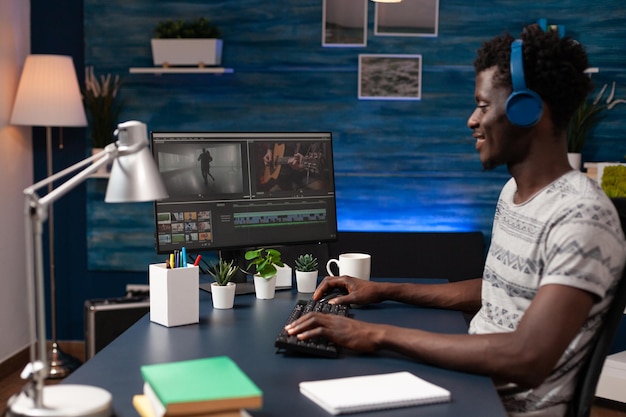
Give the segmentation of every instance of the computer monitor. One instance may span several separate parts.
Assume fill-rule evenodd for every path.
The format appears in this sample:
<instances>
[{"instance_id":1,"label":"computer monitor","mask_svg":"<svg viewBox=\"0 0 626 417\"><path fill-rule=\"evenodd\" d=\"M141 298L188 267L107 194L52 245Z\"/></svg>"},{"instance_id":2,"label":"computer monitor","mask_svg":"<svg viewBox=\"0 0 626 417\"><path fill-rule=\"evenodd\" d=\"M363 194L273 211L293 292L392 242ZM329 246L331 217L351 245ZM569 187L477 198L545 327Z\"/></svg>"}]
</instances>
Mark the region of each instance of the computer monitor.
<instances>
[{"instance_id":1,"label":"computer monitor","mask_svg":"<svg viewBox=\"0 0 626 417\"><path fill-rule=\"evenodd\" d=\"M331 132L304 133L194 132L161 132L151 132L153 154L170 197L154 203L157 254L170 253L185 246L187 252L212 251L231 253L249 248L335 241L337 237L337 222Z\"/></svg>"}]
</instances>

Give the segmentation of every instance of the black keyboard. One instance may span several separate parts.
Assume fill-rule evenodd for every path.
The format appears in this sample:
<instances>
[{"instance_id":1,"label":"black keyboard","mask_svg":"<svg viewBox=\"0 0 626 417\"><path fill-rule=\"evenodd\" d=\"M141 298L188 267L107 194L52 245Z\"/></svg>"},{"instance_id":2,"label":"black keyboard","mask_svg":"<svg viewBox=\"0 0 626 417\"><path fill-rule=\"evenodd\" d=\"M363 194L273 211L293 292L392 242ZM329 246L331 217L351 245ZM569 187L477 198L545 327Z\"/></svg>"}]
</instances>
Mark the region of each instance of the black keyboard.
<instances>
[{"instance_id":1,"label":"black keyboard","mask_svg":"<svg viewBox=\"0 0 626 417\"><path fill-rule=\"evenodd\" d=\"M339 347L325 338L316 338L305 340L300 340L295 336L290 336L283 328L275 341L275 347L277 347L279 352L283 352L287 353L294 352L333 358L337 357L339 353ZM290 314L285 324L289 324L308 312L318 312L337 315L349 316L349 307L345 305L336 305L313 300L298 300Z\"/></svg>"}]
</instances>

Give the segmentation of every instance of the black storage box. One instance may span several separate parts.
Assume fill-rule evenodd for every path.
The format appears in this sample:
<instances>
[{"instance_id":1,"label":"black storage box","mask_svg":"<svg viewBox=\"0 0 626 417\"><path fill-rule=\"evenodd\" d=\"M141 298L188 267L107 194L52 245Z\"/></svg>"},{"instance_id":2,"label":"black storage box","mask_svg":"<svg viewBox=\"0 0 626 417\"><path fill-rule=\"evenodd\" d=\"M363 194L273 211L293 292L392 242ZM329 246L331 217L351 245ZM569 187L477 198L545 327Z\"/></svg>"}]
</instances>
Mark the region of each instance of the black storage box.
<instances>
[{"instance_id":1,"label":"black storage box","mask_svg":"<svg viewBox=\"0 0 626 417\"><path fill-rule=\"evenodd\" d=\"M112 341L148 312L150 307L148 294L140 296L130 296L115 298L87 300L84 306L85 340L85 360L89 359Z\"/></svg>"}]
</instances>

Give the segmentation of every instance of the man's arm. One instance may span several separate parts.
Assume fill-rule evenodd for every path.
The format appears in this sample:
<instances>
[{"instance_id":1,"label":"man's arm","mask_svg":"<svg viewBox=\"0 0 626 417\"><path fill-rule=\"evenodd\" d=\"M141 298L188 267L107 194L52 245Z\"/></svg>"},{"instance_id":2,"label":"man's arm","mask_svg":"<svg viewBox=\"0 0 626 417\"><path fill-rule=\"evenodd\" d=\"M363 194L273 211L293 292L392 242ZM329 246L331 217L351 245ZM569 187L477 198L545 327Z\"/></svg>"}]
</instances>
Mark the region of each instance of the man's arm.
<instances>
[{"instance_id":1,"label":"man's arm","mask_svg":"<svg viewBox=\"0 0 626 417\"><path fill-rule=\"evenodd\" d=\"M381 289L384 299L397 301L405 303L427 307L461 310L461 311L475 313L481 308L481 299L482 279L477 279L466 280L445 284L431 284L401 283L394 285L386 285Z\"/></svg>"},{"instance_id":2,"label":"man's arm","mask_svg":"<svg viewBox=\"0 0 626 417\"><path fill-rule=\"evenodd\" d=\"M468 372L484 374L505 382L512 382L524 387L534 387L540 384L552 370L565 349L583 325L594 302L593 296L586 291L561 285L546 285L540 289L516 329L512 332L476 335L455 335L434 333L388 325L373 324L338 316L319 314L309 314L299 319L287 327L288 332L302 339L323 336L342 346L361 352L373 352L384 349L395 351L438 366ZM456 286L450 283L449 289Z\"/></svg>"},{"instance_id":3,"label":"man's arm","mask_svg":"<svg viewBox=\"0 0 626 417\"><path fill-rule=\"evenodd\" d=\"M331 302L335 304L357 304L364 305L389 300L427 307L454 309L474 313L481 307L481 297L482 279L475 279L443 284L421 284L413 280L409 280L405 283L368 281L346 276L331 276L325 278L316 289L313 298L317 300L333 288L345 288L350 294L334 298Z\"/></svg>"}]
</instances>

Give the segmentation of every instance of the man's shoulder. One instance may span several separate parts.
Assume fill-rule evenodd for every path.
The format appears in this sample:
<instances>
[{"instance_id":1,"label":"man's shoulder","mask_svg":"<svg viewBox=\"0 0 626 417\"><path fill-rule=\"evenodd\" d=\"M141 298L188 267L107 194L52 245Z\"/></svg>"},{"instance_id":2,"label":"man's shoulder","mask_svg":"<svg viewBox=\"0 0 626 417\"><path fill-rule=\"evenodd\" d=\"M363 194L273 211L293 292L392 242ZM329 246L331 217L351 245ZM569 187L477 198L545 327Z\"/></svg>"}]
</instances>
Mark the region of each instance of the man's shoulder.
<instances>
[{"instance_id":1,"label":"man's shoulder","mask_svg":"<svg viewBox=\"0 0 626 417\"><path fill-rule=\"evenodd\" d=\"M567 173L554 182L546 189L545 198L553 204L559 204L568 206L573 204L578 206L589 205L599 206L614 209L613 204L596 181L592 180L583 173L579 171L572 171Z\"/></svg>"}]
</instances>

